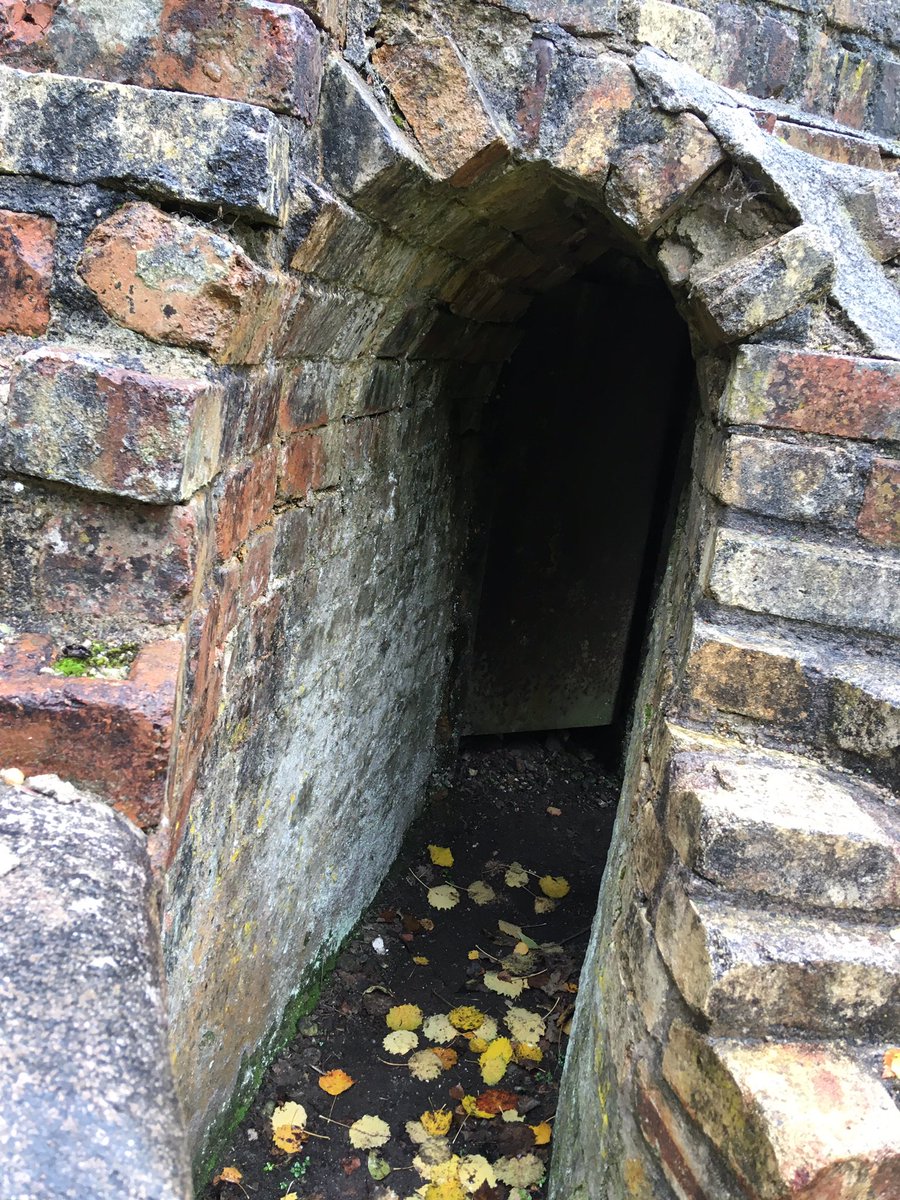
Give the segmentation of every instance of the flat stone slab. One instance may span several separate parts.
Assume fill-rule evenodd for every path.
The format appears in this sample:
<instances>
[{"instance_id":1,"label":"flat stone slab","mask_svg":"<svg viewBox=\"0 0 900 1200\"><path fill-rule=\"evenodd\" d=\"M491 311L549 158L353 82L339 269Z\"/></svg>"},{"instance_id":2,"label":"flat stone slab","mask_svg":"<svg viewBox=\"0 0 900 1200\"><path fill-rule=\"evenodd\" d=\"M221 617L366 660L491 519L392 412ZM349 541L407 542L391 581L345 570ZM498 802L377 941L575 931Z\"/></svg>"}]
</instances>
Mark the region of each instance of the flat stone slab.
<instances>
[{"instance_id":1,"label":"flat stone slab","mask_svg":"<svg viewBox=\"0 0 900 1200\"><path fill-rule=\"evenodd\" d=\"M153 886L143 836L114 811L49 776L17 789L0 784L0 1194L7 1200L122 1200L186 1200L193 1194L168 1054Z\"/></svg>"}]
</instances>

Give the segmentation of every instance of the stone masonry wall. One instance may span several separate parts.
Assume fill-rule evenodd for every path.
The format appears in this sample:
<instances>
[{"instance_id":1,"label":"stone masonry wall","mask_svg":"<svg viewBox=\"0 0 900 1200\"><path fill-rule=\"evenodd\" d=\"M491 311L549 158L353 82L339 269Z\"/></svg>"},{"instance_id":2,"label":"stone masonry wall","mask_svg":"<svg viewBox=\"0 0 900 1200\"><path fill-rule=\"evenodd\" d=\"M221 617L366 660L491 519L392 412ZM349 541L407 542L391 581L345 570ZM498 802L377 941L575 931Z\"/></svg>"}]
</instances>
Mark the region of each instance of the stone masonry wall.
<instances>
[{"instance_id":1,"label":"stone masonry wall","mask_svg":"<svg viewBox=\"0 0 900 1200\"><path fill-rule=\"evenodd\" d=\"M879 1074L898 986L897 754L898 438L900 434L900 149L886 89L898 62L888 5L854 5L570 4L563 0L382 6L130 0L122 6L13 0L0 4L0 316L2 529L0 735L3 760L31 772L56 771L104 797L145 829L161 881L174 1068L194 1150L202 1157L235 1095L250 1086L287 1006L298 1003L377 885L455 732L458 676L473 606L463 565L481 405L517 342L517 322L533 299L614 249L658 267L692 333L703 400L692 473L646 659L616 835L574 1027L552 1181L557 1198L890 1197L898 1187L900 1119ZM141 647L127 678L66 677L49 666L70 643L86 639Z\"/></svg>"}]
</instances>

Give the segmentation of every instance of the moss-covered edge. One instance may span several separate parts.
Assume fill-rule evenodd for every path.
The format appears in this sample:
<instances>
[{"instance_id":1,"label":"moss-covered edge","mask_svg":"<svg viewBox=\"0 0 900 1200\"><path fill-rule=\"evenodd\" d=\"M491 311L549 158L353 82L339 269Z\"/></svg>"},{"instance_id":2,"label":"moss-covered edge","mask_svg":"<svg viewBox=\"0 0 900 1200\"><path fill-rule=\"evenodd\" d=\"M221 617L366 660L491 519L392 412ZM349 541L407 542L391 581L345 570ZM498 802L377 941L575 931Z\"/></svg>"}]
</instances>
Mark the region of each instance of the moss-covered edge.
<instances>
[{"instance_id":1,"label":"moss-covered edge","mask_svg":"<svg viewBox=\"0 0 900 1200\"><path fill-rule=\"evenodd\" d=\"M266 1070L277 1055L295 1038L300 1021L316 1007L325 983L332 973L342 949L355 931L355 927L340 944L306 969L297 990L288 1002L280 1022L252 1054L243 1056L238 1081L229 1104L212 1125L193 1164L193 1184L196 1196L200 1196L207 1185L232 1135L245 1118L258 1093Z\"/></svg>"}]
</instances>

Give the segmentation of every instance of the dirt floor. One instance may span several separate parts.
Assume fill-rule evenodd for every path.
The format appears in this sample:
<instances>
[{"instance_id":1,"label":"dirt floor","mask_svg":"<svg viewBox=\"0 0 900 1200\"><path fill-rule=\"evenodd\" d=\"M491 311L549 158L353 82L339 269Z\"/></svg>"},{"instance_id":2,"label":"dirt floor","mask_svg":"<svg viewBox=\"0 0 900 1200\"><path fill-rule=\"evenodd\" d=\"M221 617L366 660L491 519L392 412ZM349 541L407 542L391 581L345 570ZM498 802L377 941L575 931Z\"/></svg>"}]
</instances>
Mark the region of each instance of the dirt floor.
<instances>
[{"instance_id":1,"label":"dirt floor","mask_svg":"<svg viewBox=\"0 0 900 1200\"><path fill-rule=\"evenodd\" d=\"M614 817L617 783L582 739L554 736L473 742L462 748L451 788L429 806L414 826L393 869L340 958L315 1011L302 1021L298 1036L270 1069L244 1122L236 1131L204 1199L395 1200L421 1195L429 1200L518 1200L544 1196L559 1082L577 985Z\"/></svg>"}]
</instances>

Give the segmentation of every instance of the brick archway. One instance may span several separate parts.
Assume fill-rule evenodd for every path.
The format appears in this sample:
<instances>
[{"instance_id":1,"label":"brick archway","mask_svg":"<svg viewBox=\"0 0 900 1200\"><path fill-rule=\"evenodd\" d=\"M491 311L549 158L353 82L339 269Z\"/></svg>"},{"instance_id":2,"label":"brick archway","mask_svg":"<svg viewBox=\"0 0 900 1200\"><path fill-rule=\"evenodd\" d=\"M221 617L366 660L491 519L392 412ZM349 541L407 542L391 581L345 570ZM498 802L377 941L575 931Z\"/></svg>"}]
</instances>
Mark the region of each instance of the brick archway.
<instances>
[{"instance_id":1,"label":"brick archway","mask_svg":"<svg viewBox=\"0 0 900 1200\"><path fill-rule=\"evenodd\" d=\"M650 638L614 848L569 1055L567 1109L560 1117L554 1184L558 1196L800 1194L801 1183L865 1177L871 1196L888 1196L896 1161L896 1113L875 1076L879 1040L895 1002L898 298L879 263L897 255L879 142L829 129L868 166L829 166L775 134L782 117L647 49L638 54L535 29L524 61L531 65L501 96L452 29L422 29L388 14L371 57L369 82L336 54L284 90L226 100L2 69L4 97L22 122L37 99L99 135L76 162L51 139L10 143L3 254L29 284L29 303L18 308L5 359L11 364L3 460L16 585L8 590L3 756L101 790L148 831L161 870L176 1069L195 1147L249 1083L304 972L312 973L346 933L387 865L450 729L446 652L459 532L448 484L453 419L488 395L534 294L573 274L612 240L661 270L694 336L702 409L691 486ZM42 673L70 637L140 642L142 649L127 681ZM846 1108L853 1135L808 1146L794 1110L815 1116L823 1079ZM363 858L353 849L361 825L375 839Z\"/></svg>"}]
</instances>

